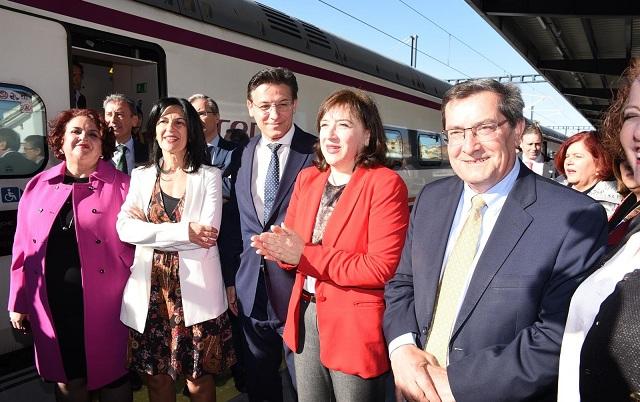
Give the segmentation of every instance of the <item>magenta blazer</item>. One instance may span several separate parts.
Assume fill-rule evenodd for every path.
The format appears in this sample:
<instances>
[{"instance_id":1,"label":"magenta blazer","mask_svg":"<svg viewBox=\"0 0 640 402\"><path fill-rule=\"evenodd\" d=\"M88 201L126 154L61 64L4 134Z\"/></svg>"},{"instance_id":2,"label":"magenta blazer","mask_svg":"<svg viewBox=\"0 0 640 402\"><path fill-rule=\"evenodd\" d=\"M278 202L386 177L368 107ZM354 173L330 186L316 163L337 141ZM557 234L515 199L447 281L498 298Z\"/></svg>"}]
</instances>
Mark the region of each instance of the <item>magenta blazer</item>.
<instances>
[{"instance_id":1,"label":"magenta blazer","mask_svg":"<svg viewBox=\"0 0 640 402\"><path fill-rule=\"evenodd\" d=\"M129 177L115 169L110 163L100 160L96 170L86 184L62 184L66 166L64 162L37 175L29 182L19 203L16 234L13 248L8 309L12 311L29 314L36 353L36 365L41 376L47 380L67 383L58 343L48 304L45 276L45 258L48 236L53 223L60 209L73 189L73 202L84 292L84 304L85 340L87 359L87 385L89 389L97 389L123 376L127 371L127 350L128 330L119 320L123 290L130 273L134 249L131 245L121 242L116 231L116 219L129 188Z\"/></svg>"}]
</instances>

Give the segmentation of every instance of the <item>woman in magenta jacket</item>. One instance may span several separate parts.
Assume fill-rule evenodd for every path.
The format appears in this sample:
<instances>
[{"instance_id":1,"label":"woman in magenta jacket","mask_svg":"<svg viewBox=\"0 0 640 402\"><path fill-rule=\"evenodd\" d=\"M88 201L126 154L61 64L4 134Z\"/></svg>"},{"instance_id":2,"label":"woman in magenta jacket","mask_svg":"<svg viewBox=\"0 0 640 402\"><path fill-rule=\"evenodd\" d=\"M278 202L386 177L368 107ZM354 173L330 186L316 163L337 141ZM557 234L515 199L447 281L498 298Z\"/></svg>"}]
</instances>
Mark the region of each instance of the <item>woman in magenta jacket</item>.
<instances>
[{"instance_id":1,"label":"woman in magenta jacket","mask_svg":"<svg viewBox=\"0 0 640 402\"><path fill-rule=\"evenodd\" d=\"M129 177L115 169L109 162L115 147L115 138L98 113L88 109L71 109L58 115L48 138L51 149L63 162L35 176L28 184L19 204L17 226L12 256L9 304L10 318L14 329L26 331L30 322L35 347L38 372L45 380L57 383L56 396L58 401L89 401L92 391L97 390L102 401L128 401L132 399L126 367L128 331L119 319L122 295L133 257L133 247L120 241L115 228L116 219L129 187Z\"/></svg>"}]
</instances>

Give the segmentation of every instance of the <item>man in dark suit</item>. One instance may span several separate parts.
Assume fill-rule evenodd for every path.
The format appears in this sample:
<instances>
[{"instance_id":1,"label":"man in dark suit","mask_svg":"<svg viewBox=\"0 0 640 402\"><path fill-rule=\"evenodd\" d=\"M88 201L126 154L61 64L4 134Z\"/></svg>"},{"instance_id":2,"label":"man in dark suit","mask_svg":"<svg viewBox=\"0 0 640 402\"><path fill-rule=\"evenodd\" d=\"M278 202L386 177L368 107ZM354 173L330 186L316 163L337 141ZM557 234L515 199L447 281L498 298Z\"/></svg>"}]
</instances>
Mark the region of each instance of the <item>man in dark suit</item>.
<instances>
[{"instance_id":1,"label":"man in dark suit","mask_svg":"<svg viewBox=\"0 0 640 402\"><path fill-rule=\"evenodd\" d=\"M316 137L302 130L292 123L297 104L297 80L291 72L283 68L268 68L254 75L247 86L247 106L262 135L252 138L245 148L235 187L241 225L243 249L235 282L243 327L247 342L245 353L249 397L251 401L282 401L283 394L279 372L283 351L282 332L295 275L293 271L285 271L273 262L264 260L250 245L250 237L267 230L271 225L283 222L298 172L312 163ZM285 347L285 353L290 375L295 385L292 352Z\"/></svg>"},{"instance_id":2,"label":"man in dark suit","mask_svg":"<svg viewBox=\"0 0 640 402\"><path fill-rule=\"evenodd\" d=\"M21 145L20 136L17 132L12 129L4 127L0 127L0 176L23 175L28 175L33 173L37 170L38 165L28 159L18 151Z\"/></svg>"},{"instance_id":3,"label":"man in dark suit","mask_svg":"<svg viewBox=\"0 0 640 402\"><path fill-rule=\"evenodd\" d=\"M112 162L116 168L130 175L132 170L136 167L145 164L149 158L149 150L147 145L142 143L136 138L132 136L132 130L137 121L136 107L134 102L129 98L121 94L112 94L107 96L103 102L105 120L114 133L116 140L116 150L112 158Z\"/></svg>"},{"instance_id":4,"label":"man in dark suit","mask_svg":"<svg viewBox=\"0 0 640 402\"><path fill-rule=\"evenodd\" d=\"M82 83L84 71L83 66L79 63L74 61L72 64L72 70L71 81L72 85L71 96L71 108L79 108L83 109L86 108L86 97L80 92L82 88Z\"/></svg>"},{"instance_id":5,"label":"man in dark suit","mask_svg":"<svg viewBox=\"0 0 640 402\"><path fill-rule=\"evenodd\" d=\"M234 345L237 352L241 354L244 347L244 336L239 318L234 285L235 277L239 263L239 256L242 251L242 242L238 212L236 206L235 192L234 188L243 148L236 144L226 140L219 134L220 124L220 113L218 105L211 97L203 94L194 94L187 99L194 106L202 122L206 145L206 151L209 165L219 168L222 172L223 199L222 216L219 235L217 241L225 283L227 287L227 296L231 313L230 320L232 324ZM245 391L246 378L242 356L240 355L236 364L231 369L237 389Z\"/></svg>"},{"instance_id":6,"label":"man in dark suit","mask_svg":"<svg viewBox=\"0 0 640 402\"><path fill-rule=\"evenodd\" d=\"M452 87L443 98L442 111L449 156L455 176L426 185L415 202L398 271L385 290L386 307L384 325L397 389L409 400L480 401L555 400L559 353L570 297L587 270L603 252L606 239L606 216L601 206L592 199L533 173L517 160L515 150L524 127L522 111L524 105L519 90L514 86L485 79L468 81Z\"/></svg>"},{"instance_id":7,"label":"man in dark suit","mask_svg":"<svg viewBox=\"0 0 640 402\"><path fill-rule=\"evenodd\" d=\"M537 174L550 178L556 178L556 170L552 161L545 156L542 152L542 144L543 140L542 133L538 124L534 122L533 124L526 127L522 135L519 146L522 152L519 153L519 157L526 166Z\"/></svg>"},{"instance_id":8,"label":"man in dark suit","mask_svg":"<svg viewBox=\"0 0 640 402\"><path fill-rule=\"evenodd\" d=\"M222 172L223 182L223 197L227 202L231 195L231 189L236 177L240 164L241 150L234 154L234 150L239 147L238 145L224 139L219 133L220 115L218 105L213 99L206 95L200 94L195 94L187 98L198 113L203 124L203 129L207 147L206 151L208 156L208 160L211 165L220 168Z\"/></svg>"}]
</instances>

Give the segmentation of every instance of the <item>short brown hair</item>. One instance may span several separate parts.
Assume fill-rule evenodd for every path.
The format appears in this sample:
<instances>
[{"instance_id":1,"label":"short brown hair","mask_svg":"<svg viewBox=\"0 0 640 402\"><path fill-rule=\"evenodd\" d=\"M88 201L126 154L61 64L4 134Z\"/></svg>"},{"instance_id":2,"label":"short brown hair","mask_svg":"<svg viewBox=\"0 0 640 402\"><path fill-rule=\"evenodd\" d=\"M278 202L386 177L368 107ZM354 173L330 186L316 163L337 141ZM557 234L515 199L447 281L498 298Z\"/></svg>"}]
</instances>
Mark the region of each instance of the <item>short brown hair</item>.
<instances>
[{"instance_id":1,"label":"short brown hair","mask_svg":"<svg viewBox=\"0 0 640 402\"><path fill-rule=\"evenodd\" d=\"M513 84L504 84L492 79L475 79L466 81L455 85L445 92L441 107L442 126L446 129L446 121L445 110L446 106L450 101L464 99L476 94L483 92L491 92L496 94L501 98L498 106L500 113L508 120L511 127L515 127L518 122L524 119L523 113L524 105L520 89Z\"/></svg>"},{"instance_id":2,"label":"short brown hair","mask_svg":"<svg viewBox=\"0 0 640 402\"><path fill-rule=\"evenodd\" d=\"M554 162L556 169L560 174L565 175L564 164L566 157L567 150L570 145L582 141L588 151L593 157L599 179L604 180L609 179L612 173L611 169L612 165L610 156L598 137L595 131L584 131L573 135L563 142L557 151Z\"/></svg>"},{"instance_id":3,"label":"short brown hair","mask_svg":"<svg viewBox=\"0 0 640 402\"><path fill-rule=\"evenodd\" d=\"M385 165L387 161L386 157L387 149L386 138L384 129L378 109L372 98L362 91L356 91L348 89L343 89L333 93L321 103L317 116L316 123L316 127L318 134L320 131L320 123L325 114L331 109L335 107L343 107L347 108L353 117L357 118L370 133L369 141L363 151L359 152L356 158L355 166L373 167L380 165ZM319 143L316 143L316 160L314 163L321 171L325 171L328 167Z\"/></svg>"},{"instance_id":4,"label":"short brown hair","mask_svg":"<svg viewBox=\"0 0 640 402\"><path fill-rule=\"evenodd\" d=\"M51 124L49 133L47 138L50 148L58 159L65 160L65 156L62 150L66 128L69 121L76 117L87 117L93 121L101 135L102 143L102 156L104 160L110 160L115 150L115 137L111 129L108 128L100 113L93 109L68 109L58 114Z\"/></svg>"}]
</instances>

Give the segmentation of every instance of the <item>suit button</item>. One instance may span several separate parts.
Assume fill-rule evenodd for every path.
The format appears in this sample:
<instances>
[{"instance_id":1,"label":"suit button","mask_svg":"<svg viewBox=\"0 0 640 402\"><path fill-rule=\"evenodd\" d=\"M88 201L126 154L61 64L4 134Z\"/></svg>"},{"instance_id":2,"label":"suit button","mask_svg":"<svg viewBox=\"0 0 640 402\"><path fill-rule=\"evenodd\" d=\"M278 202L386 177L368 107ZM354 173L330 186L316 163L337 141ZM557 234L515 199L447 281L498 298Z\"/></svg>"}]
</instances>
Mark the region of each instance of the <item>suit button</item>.
<instances>
[{"instance_id":1,"label":"suit button","mask_svg":"<svg viewBox=\"0 0 640 402\"><path fill-rule=\"evenodd\" d=\"M99 239L98 238L95 242L97 243L95 244L101 244L101 240Z\"/></svg>"},{"instance_id":2,"label":"suit button","mask_svg":"<svg viewBox=\"0 0 640 402\"><path fill-rule=\"evenodd\" d=\"M94 210L93 208L91 212L95 214L97 213L97 209L94 208Z\"/></svg>"},{"instance_id":3,"label":"suit button","mask_svg":"<svg viewBox=\"0 0 640 402\"><path fill-rule=\"evenodd\" d=\"M427 333L427 327L424 327L421 332L422 332L423 335L426 335Z\"/></svg>"},{"instance_id":4,"label":"suit button","mask_svg":"<svg viewBox=\"0 0 640 402\"><path fill-rule=\"evenodd\" d=\"M99 273L103 274L105 272L104 269L99 269Z\"/></svg>"},{"instance_id":5,"label":"suit button","mask_svg":"<svg viewBox=\"0 0 640 402\"><path fill-rule=\"evenodd\" d=\"M32 241L35 245L36 242L36 239L32 239Z\"/></svg>"},{"instance_id":6,"label":"suit button","mask_svg":"<svg viewBox=\"0 0 640 402\"><path fill-rule=\"evenodd\" d=\"M42 213L43 211L43 209L41 208L37 210L39 211L37 212Z\"/></svg>"},{"instance_id":7,"label":"suit button","mask_svg":"<svg viewBox=\"0 0 640 402\"><path fill-rule=\"evenodd\" d=\"M587 369L589 368L583 370L583 371L585 375L591 375L592 373L591 369Z\"/></svg>"},{"instance_id":8,"label":"suit button","mask_svg":"<svg viewBox=\"0 0 640 402\"><path fill-rule=\"evenodd\" d=\"M95 188L94 187L90 185L89 187L88 185L88 190L93 191Z\"/></svg>"}]
</instances>

